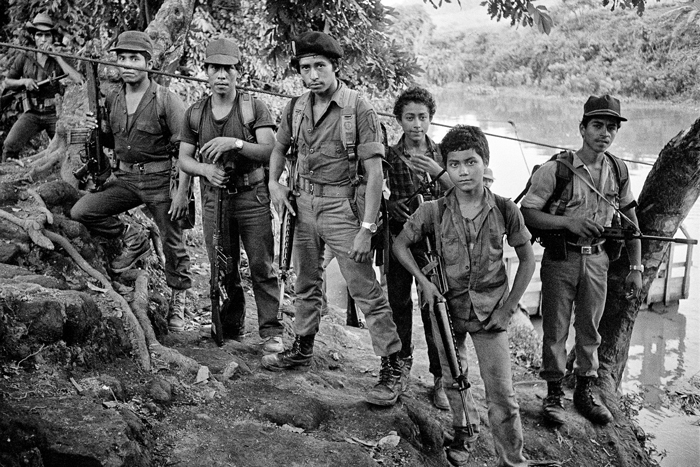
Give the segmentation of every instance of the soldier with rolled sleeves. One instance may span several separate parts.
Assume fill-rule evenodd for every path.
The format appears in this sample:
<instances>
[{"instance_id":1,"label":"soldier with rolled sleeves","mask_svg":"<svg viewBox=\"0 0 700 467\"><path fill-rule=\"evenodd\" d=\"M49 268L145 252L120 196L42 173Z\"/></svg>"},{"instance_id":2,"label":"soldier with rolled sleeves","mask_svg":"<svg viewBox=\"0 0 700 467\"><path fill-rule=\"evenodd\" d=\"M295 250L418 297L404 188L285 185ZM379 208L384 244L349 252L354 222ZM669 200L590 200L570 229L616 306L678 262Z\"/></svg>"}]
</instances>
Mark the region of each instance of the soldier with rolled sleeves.
<instances>
[{"instance_id":1,"label":"soldier with rolled sleeves","mask_svg":"<svg viewBox=\"0 0 700 467\"><path fill-rule=\"evenodd\" d=\"M55 102L55 94L62 94L64 87L57 81L50 82L39 87L37 83L65 74L75 83L82 83L82 76L64 58L39 52L22 52L17 56L8 73L5 83L7 90L25 90L27 95L23 102L24 110L10 130L3 144L2 161L12 158L18 158L20 152L31 138L45 130L50 138L54 137L57 118ZM31 36L36 48L45 51L53 51L56 27L52 19L46 13L39 13L31 22L26 23L26 29Z\"/></svg>"},{"instance_id":2,"label":"soldier with rolled sleeves","mask_svg":"<svg viewBox=\"0 0 700 467\"><path fill-rule=\"evenodd\" d=\"M266 105L249 94L237 91L236 86L241 57L238 46L232 40L221 38L208 43L204 64L211 94L191 106L186 112L182 132L179 158L182 169L192 175L201 176L202 194L202 216L206 243L210 262L217 261L212 243L215 218L216 189L223 188L223 218L221 235L224 251L235 263L226 279L226 289L230 299L228 308L221 311L224 337L238 339L244 334L245 308L245 296L239 270L241 240L247 254L258 315L258 329L263 342L262 352L266 354L283 352L282 334L283 326L277 319L279 304L279 282L273 269L274 245L269 191L267 185L266 168L275 141L274 122ZM241 108L248 102L253 122L246 123ZM196 147L200 148L201 162L194 159Z\"/></svg>"},{"instance_id":3,"label":"soldier with rolled sleeves","mask_svg":"<svg viewBox=\"0 0 700 467\"><path fill-rule=\"evenodd\" d=\"M126 271L151 252L149 238L145 231L125 226L117 215L145 203L158 227L163 242L166 281L172 292L168 329L175 332L184 330L185 322L186 290L191 288L190 259L184 245L182 228L177 220L186 214L188 201L187 193L190 177L180 170L179 187L174 199L170 199L170 183L173 148L179 137L185 106L178 96L150 79L147 71L119 68L123 86L106 98L106 111L101 126L103 144L113 149L119 166L112 172L115 178L105 183L101 191L84 195L72 208L70 217L84 224L93 233L109 238L124 236L125 250L111 264L112 270L118 273ZM127 31L120 34L116 44L109 50L117 52L117 63L146 69L152 67L153 43L145 32Z\"/></svg>"},{"instance_id":4,"label":"soldier with rolled sleeves","mask_svg":"<svg viewBox=\"0 0 700 467\"><path fill-rule=\"evenodd\" d=\"M300 96L294 107L290 104L285 108L270 162L270 192L273 203L280 214L285 207L298 217L293 249L295 269L297 273L294 329L296 336L292 347L280 353L263 357L262 364L267 369L277 371L310 365L313 355L314 338L319 329L322 300L322 264L325 245L329 247L335 256L351 294L365 316L375 353L381 357L380 381L367 393L367 401L376 405L394 405L400 393L401 361L398 356L401 345L387 300L376 278L372 264L370 243L379 207L382 188L382 157L384 153L381 130L376 113L367 100L359 97L354 111L356 119L356 156L363 175L361 183L355 184L352 156L343 144L341 113L352 91L337 78L338 64L344 53L337 41L325 33L307 31L293 41L294 57L292 62L310 91ZM278 182L284 168L285 155L292 144L292 137L297 137L298 156L296 185L299 190L296 213L289 202L290 190Z\"/></svg>"}]
</instances>

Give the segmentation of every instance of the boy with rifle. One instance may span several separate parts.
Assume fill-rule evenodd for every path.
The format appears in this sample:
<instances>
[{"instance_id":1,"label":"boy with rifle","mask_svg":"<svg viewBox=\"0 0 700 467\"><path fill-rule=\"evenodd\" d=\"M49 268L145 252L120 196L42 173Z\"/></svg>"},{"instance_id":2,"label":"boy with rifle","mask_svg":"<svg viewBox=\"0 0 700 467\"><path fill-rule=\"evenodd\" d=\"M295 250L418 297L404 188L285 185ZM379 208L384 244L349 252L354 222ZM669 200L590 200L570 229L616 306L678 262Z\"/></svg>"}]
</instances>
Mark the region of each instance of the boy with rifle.
<instances>
[{"instance_id":1,"label":"boy with rifle","mask_svg":"<svg viewBox=\"0 0 700 467\"><path fill-rule=\"evenodd\" d=\"M275 140L274 131L275 124L266 105L249 94L236 90L236 81L239 75L241 55L237 44L229 39L215 39L207 45L204 63L211 94L191 106L185 113L180 148L180 160L182 171L201 178L203 227L207 250L213 273L212 298L213 311L220 305L215 302L218 291L229 300L221 310L221 328L212 327L212 334L218 344L223 344L223 338L241 339L245 332L245 297L239 269L241 240L247 254L258 315L258 327L265 354L282 352L282 323L277 319L280 287L272 265L274 254L274 240L266 169ZM198 147L201 163L193 158ZM223 197L223 201L217 203L217 196ZM218 224L221 230L214 229Z\"/></svg>"},{"instance_id":2,"label":"boy with rifle","mask_svg":"<svg viewBox=\"0 0 700 467\"><path fill-rule=\"evenodd\" d=\"M389 215L389 228L393 238L400 233L406 220L418 207L418 193L426 200L438 199L452 184L441 166L442 158L439 147L427 134L436 109L435 99L426 89L415 87L403 92L396 101L394 107L394 116L403 129L403 134L397 143L387 149L391 195L387 203ZM413 359L413 303L411 296L413 277L392 254L386 272L386 281L389 301L402 345L400 356L403 361L402 392L407 391ZM433 404L439 409L446 410L450 408L443 386L442 373L437 349L433 340L432 328L427 307L421 307L421 316L424 327L429 363L429 372L433 375L434 385L432 397ZM425 257L423 244L412 245L411 251L419 266L423 267Z\"/></svg>"},{"instance_id":3,"label":"boy with rifle","mask_svg":"<svg viewBox=\"0 0 700 467\"><path fill-rule=\"evenodd\" d=\"M440 144L448 176L454 185L443 198L423 203L406 222L401 232L394 241L393 254L415 278L430 312L435 342L438 348L446 392L453 412L454 439L447 451L447 459L455 466L466 466L479 432L479 417L467 381L466 334L471 336L478 358L481 377L484 382L490 422L499 466L528 466L522 453L523 437L518 405L512 383L511 365L508 338L506 330L535 269L535 261L528 230L516 205L484 188L483 173L489 162L489 147L483 132L475 127L458 125L449 131ZM517 252L519 266L510 292L503 257L503 235ZM426 250L430 254L425 268L421 271L409 248L427 238L431 238Z\"/></svg>"},{"instance_id":4,"label":"boy with rifle","mask_svg":"<svg viewBox=\"0 0 700 467\"><path fill-rule=\"evenodd\" d=\"M3 144L2 158L3 162L10 158L18 158L20 152L29 140L45 129L50 138L53 138L57 119L55 101L55 95L63 92L63 87L58 81L59 75L67 76L74 83L80 83L84 80L78 71L62 57L49 55L44 53L23 52L18 55L8 73L5 82L7 90L24 90L23 112L10 130ZM46 13L40 13L31 21L25 25L37 50L54 51L54 40L57 29L52 19Z\"/></svg>"}]
</instances>

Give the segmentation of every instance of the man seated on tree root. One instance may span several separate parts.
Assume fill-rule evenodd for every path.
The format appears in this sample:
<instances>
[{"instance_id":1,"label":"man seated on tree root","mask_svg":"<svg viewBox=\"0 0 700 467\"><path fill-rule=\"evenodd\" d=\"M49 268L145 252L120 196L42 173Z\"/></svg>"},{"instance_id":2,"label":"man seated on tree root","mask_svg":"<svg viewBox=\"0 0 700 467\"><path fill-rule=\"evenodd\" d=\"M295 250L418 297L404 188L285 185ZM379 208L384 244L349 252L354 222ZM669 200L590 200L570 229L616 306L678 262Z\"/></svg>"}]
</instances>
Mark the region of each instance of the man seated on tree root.
<instances>
[{"instance_id":1,"label":"man seated on tree root","mask_svg":"<svg viewBox=\"0 0 700 467\"><path fill-rule=\"evenodd\" d=\"M50 138L54 137L57 118L55 102L55 94L62 94L64 88L59 81L51 81L39 87L38 83L67 73L69 79L76 83L82 83L82 76L63 57L37 52L22 52L17 56L8 73L5 83L8 90L24 90L22 99L23 111L9 132L3 144L2 161L12 158L18 158L21 151L32 137L45 130ZM32 21L27 23L26 29L31 36L35 47L41 50L54 51L54 41L57 30L53 21L46 13L39 13Z\"/></svg>"},{"instance_id":2,"label":"man seated on tree root","mask_svg":"<svg viewBox=\"0 0 700 467\"><path fill-rule=\"evenodd\" d=\"M259 334L263 341L263 354L277 353L284 350L282 339L283 326L277 318L279 304L279 282L273 269L274 245L270 199L267 183L267 166L275 140L273 119L266 105L249 94L236 90L236 80L239 75L241 55L237 44L231 40L221 38L208 43L204 65L212 94L191 105L184 117L180 150L181 169L190 174L201 177L202 190L202 215L207 252L211 263L217 260L213 242L217 190L221 189L223 198L220 236L224 253L232 259L231 271L227 274L225 287L230 298L227 309L221 310L222 331L225 338L240 339L244 333L245 313L245 297L239 269L241 240L247 254L258 317ZM194 160L196 148L200 148L201 162Z\"/></svg>"},{"instance_id":3,"label":"man seated on tree root","mask_svg":"<svg viewBox=\"0 0 700 467\"><path fill-rule=\"evenodd\" d=\"M565 423L562 380L565 375L567 358L566 343L574 307L575 357L573 368L577 383L573 395L574 405L583 416L596 423L605 424L613 420L612 413L593 395L592 388L598 375L598 348L602 342L598 327L605 307L608 269L611 259L606 251L614 242L600 238L605 227L610 227L621 212L636 225L635 202L630 189L628 170L624 162L606 152L613 142L624 118L620 115L620 101L606 94L601 97L591 96L584 105L584 114L579 129L584 144L577 152L564 151L538 169L531 177L532 185L521 203L523 215L529 227L545 230L542 239L545 249L541 265L543 333L543 352L541 377L547 381L548 393L543 402L543 415L549 421L559 424ZM631 266L626 281L628 289L635 295L642 287L641 245L639 240L626 240L627 252ZM565 179L570 179L564 186L560 181Z\"/></svg>"},{"instance_id":4,"label":"man seated on tree root","mask_svg":"<svg viewBox=\"0 0 700 467\"><path fill-rule=\"evenodd\" d=\"M131 225L127 228L117 215L145 203L158 227L163 242L166 281L172 291L168 329L174 332L183 331L185 326L186 291L191 287L190 259L184 245L182 228L178 220L186 214L188 201L187 194L190 176L180 172L180 183L174 199L170 200L171 159L173 148L179 137L185 106L178 96L150 79L147 71L119 67L123 86L106 98L104 120L99 122L105 146L113 148L119 166L113 172L114 178L107 182L100 191L83 196L72 208L70 217L83 223L93 233L109 238L123 237L125 248L121 255L112 261L111 268L116 273L124 272L150 254L150 242L148 233ZM152 67L153 44L146 32L126 31L119 35L116 45L109 50L117 52L117 63L145 69Z\"/></svg>"},{"instance_id":5,"label":"man seated on tree root","mask_svg":"<svg viewBox=\"0 0 700 467\"><path fill-rule=\"evenodd\" d=\"M339 60L343 55L343 50L335 39L324 33L308 31L295 39L293 64L310 90L285 108L270 163L270 192L274 206L281 215L286 207L297 219L293 249L294 263L297 274L294 329L296 336L292 348L279 353L262 357L263 367L277 372L310 365L313 357L314 338L319 329L322 303L322 266L325 246L331 247L351 294L365 316L375 353L381 357L380 381L367 393L367 402L378 405L394 405L400 393L401 362L399 355L401 345L386 296L376 278L371 259L371 237L377 229L376 221L382 194L382 157L384 153L382 133L376 113L367 100L359 96L337 78ZM295 194L278 182L285 166L285 156L292 145L299 150L289 157L298 157L295 181L298 191L296 212L288 199ZM349 135L357 144L347 144Z\"/></svg>"}]
</instances>

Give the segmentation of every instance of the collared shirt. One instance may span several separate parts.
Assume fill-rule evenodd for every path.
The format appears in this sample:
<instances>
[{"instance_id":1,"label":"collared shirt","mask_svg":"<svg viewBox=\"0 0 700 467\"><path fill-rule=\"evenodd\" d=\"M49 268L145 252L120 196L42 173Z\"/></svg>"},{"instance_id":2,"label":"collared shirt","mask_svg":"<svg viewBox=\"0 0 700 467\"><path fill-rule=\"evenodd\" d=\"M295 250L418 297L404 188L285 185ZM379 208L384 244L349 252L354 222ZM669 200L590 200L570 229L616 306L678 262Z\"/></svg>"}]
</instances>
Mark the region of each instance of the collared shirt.
<instances>
[{"instance_id":1,"label":"collared shirt","mask_svg":"<svg viewBox=\"0 0 700 467\"><path fill-rule=\"evenodd\" d=\"M108 116L109 133L113 136L113 142L106 138L105 145L114 148L116 158L121 161L132 163L150 162L168 160L171 156L172 147L170 143L176 143L179 139L185 107L181 99L175 94L167 89L159 91L160 85L151 80L149 87L142 97L132 118L128 118L124 85L106 100L106 108ZM159 104L165 112L161 119L159 113ZM158 104L156 100L164 96L164 102Z\"/></svg>"},{"instance_id":2,"label":"collared shirt","mask_svg":"<svg viewBox=\"0 0 700 467\"><path fill-rule=\"evenodd\" d=\"M240 93L236 93L232 108L228 115L221 119L215 119L211 109L211 98L207 96L202 113L201 122L191 122L198 124L198 128L192 128L190 124L193 108L197 103L187 109L184 117L180 141L201 147L209 141L217 137L232 137L247 141L240 113ZM255 130L259 128L270 127L274 129L275 125L269 110L265 104L257 98L253 98L255 119L252 125L252 135L253 141L248 142L255 142ZM265 165L258 162L238 155L237 151L232 151L224 155L224 160L231 160L233 154L237 173L242 174L248 173L256 168Z\"/></svg>"},{"instance_id":3,"label":"collared shirt","mask_svg":"<svg viewBox=\"0 0 700 467\"><path fill-rule=\"evenodd\" d=\"M307 100L301 120L298 138L298 157L297 170L299 175L314 183L337 185L347 185L351 183L350 162L347 153L342 143L341 130L341 93L348 90L344 83L338 80L338 88L332 97L323 115L317 116L315 125L312 111L313 105L313 94L309 92L298 98ZM385 156L381 130L376 112L366 99L360 97L357 102L356 113L357 139L356 152L360 160ZM292 111L291 102L285 107L276 140L287 147L292 144L292 130L289 123L289 116Z\"/></svg>"},{"instance_id":4,"label":"collared shirt","mask_svg":"<svg viewBox=\"0 0 700 467\"><path fill-rule=\"evenodd\" d=\"M517 247L530 241L531 236L525 225L522 215L516 205L510 200L505 201L506 212L501 213L496 204L495 194L485 188L485 205L481 213L473 219L464 219L453 187L445 195L445 208L439 225L438 248L445 265L449 291L446 295L452 313L466 320L472 309L480 321L486 320L507 298L509 288L503 256L503 240L504 234L510 246ZM423 203L404 225L403 231L411 243L416 243L435 232L435 225L439 219L438 200Z\"/></svg>"},{"instance_id":5,"label":"collared shirt","mask_svg":"<svg viewBox=\"0 0 700 467\"><path fill-rule=\"evenodd\" d=\"M610 228L615 210L576 175L572 173L572 188L572 194L563 212L562 216L590 219ZM603 160L600 177L596 184L588 169L578 155L574 151L573 166L581 174L613 204L617 207L626 206L634 201L629 181L619 190L615 169L606 155ZM542 209L553 192L556 185L556 173L559 162L548 161L532 174L532 185L521 203L522 208ZM549 214L555 214L561 200L557 200L551 204Z\"/></svg>"},{"instance_id":6,"label":"collared shirt","mask_svg":"<svg viewBox=\"0 0 700 467\"><path fill-rule=\"evenodd\" d=\"M7 78L12 79L31 78L38 82L54 76L55 77L59 76L64 73L57 61L53 57L49 56L42 68L37 61L34 52L30 57L29 53L21 53L17 57L7 75ZM29 96L34 98L45 99L55 98L55 94L62 93L62 85L58 82L46 84L37 90L28 92Z\"/></svg>"},{"instance_id":7,"label":"collared shirt","mask_svg":"<svg viewBox=\"0 0 700 467\"><path fill-rule=\"evenodd\" d=\"M405 160L411 162L411 156L406 149L405 142L405 135L402 135L397 144L389 148L387 155L387 161L389 165L389 177L391 193L391 199L396 200L403 200L411 196L420 188L422 183L426 181L426 174L418 169L408 165ZM430 157L442 166L441 154L438 145L426 136L428 148L424 156ZM440 183L436 181L430 190L423 190L422 193L425 201L436 199L442 195L444 191ZM416 205L410 207L412 213L415 209Z\"/></svg>"}]
</instances>

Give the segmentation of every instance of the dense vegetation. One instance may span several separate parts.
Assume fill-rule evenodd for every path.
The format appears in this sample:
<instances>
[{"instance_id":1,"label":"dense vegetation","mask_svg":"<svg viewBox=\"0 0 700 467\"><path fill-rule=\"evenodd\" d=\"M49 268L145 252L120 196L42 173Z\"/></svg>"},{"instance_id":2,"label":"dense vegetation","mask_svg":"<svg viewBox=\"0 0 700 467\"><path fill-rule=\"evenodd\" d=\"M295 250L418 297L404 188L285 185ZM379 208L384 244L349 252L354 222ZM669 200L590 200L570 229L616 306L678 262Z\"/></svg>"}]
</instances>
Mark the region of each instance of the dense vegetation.
<instances>
[{"instance_id":1,"label":"dense vegetation","mask_svg":"<svg viewBox=\"0 0 700 467\"><path fill-rule=\"evenodd\" d=\"M656 99L700 99L700 84L696 79L699 66L698 53L700 49L700 17L697 10L686 2L651 3L642 17L629 9L610 12L594 0L575 1L567 0L551 10L555 26L550 35L541 34L531 27L476 34L465 32L438 35L434 30L432 40L421 49L419 62L425 70L425 79L432 84L440 85L450 82L480 81L495 86L535 86L558 93L610 93Z\"/></svg>"}]
</instances>

